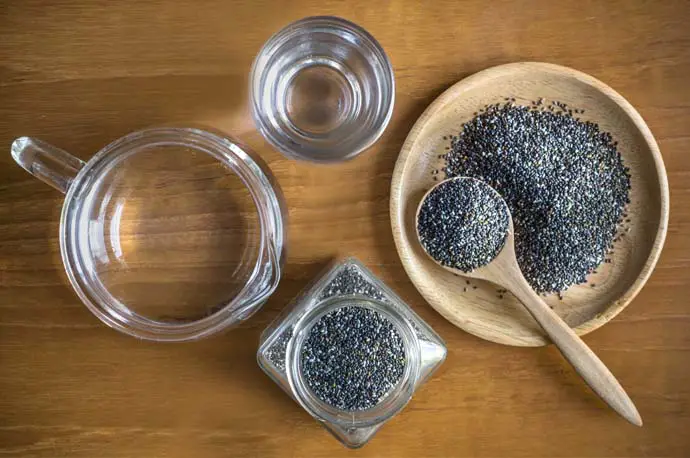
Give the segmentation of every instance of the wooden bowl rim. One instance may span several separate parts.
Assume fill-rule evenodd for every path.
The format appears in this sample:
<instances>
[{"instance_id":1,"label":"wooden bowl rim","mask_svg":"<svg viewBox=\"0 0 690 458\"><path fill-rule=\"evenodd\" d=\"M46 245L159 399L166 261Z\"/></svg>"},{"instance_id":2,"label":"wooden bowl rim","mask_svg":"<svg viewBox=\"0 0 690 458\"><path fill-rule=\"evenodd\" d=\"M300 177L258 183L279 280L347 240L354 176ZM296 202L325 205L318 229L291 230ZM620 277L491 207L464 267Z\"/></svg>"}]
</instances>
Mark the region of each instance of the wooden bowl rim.
<instances>
[{"instance_id":1,"label":"wooden bowl rim","mask_svg":"<svg viewBox=\"0 0 690 458\"><path fill-rule=\"evenodd\" d=\"M541 62L517 62L492 67L478 72L455 83L432 102L414 124L406 139L396 162L391 182L390 215L393 235L397 251L406 272L419 292L426 298L418 286L408 263L414 262L402 256L405 247L401 236L404 224L400 194L402 187L402 178L411 162L410 157L413 147L426 124L440 111L460 96L462 91L484 84L485 80L503 76L502 74L530 71L540 71L559 75L577 80L601 92L622 109L642 135L652 155L660 188L660 216L657 230L650 253L635 281L620 297L593 318L572 329L579 335L584 335L597 329L615 317L635 298L649 278L660 256L667 232L669 215L669 193L667 173L658 145L645 121L633 106L620 94L604 83L589 75L565 66ZM441 307L437 307L427 300L434 309L456 326L478 337L498 343L516 346L542 346L550 343L541 336L534 336L517 339L511 336L486 333L471 326L468 328L463 322L445 314Z\"/></svg>"}]
</instances>

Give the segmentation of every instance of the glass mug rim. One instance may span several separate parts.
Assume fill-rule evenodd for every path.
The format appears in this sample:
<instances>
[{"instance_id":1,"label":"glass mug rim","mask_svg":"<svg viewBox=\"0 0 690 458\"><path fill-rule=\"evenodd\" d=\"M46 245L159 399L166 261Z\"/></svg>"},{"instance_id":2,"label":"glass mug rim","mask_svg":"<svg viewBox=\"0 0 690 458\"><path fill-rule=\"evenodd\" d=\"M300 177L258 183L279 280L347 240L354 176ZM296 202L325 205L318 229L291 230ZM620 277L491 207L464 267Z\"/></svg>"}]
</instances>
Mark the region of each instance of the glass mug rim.
<instances>
[{"instance_id":1,"label":"glass mug rim","mask_svg":"<svg viewBox=\"0 0 690 458\"><path fill-rule=\"evenodd\" d=\"M93 314L110 327L137 338L158 341L181 341L194 340L214 334L241 320L248 318L274 292L280 278L282 250L284 243L284 222L280 196L260 165L246 152L246 148L235 141L200 129L176 127L155 127L130 133L110 143L80 166L75 176L66 182L66 193L61 212L59 235L61 258L71 286L81 300ZM169 145L184 146L207 154L228 168L239 177L250 192L258 214L260 239L257 258L249 279L240 291L212 313L194 321L172 322L153 320L133 311L109 293L95 276L82 255L83 245L90 235L79 230L82 223L82 214L87 206L85 197L99 186L99 178L105 177L110 170L118 167L127 158L147 147ZM269 277L268 286L257 291L255 283L263 277ZM37 140L21 138L14 142L35 141L43 148L55 148ZM19 164L33 174L35 169L20 162L13 146L13 155ZM71 155L59 149L60 154ZM90 246L85 251L90 254Z\"/></svg>"}]
</instances>

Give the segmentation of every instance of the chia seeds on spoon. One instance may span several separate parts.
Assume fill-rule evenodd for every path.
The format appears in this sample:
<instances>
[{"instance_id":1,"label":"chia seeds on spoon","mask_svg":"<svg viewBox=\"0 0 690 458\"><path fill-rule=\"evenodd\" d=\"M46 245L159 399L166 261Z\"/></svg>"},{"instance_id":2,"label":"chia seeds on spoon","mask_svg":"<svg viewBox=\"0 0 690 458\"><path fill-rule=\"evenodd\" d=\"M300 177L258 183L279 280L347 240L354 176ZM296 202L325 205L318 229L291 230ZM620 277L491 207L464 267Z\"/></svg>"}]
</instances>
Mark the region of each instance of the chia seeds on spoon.
<instances>
[{"instance_id":1,"label":"chia seeds on spoon","mask_svg":"<svg viewBox=\"0 0 690 458\"><path fill-rule=\"evenodd\" d=\"M417 229L420 241L427 253L442 265L468 272L491 262L502 249L504 245L509 226L509 214L505 203L501 197L487 185L475 179L464 178L446 181L435 187L425 198L420 208L417 223Z\"/></svg>"},{"instance_id":2,"label":"chia seeds on spoon","mask_svg":"<svg viewBox=\"0 0 690 458\"><path fill-rule=\"evenodd\" d=\"M336 408L346 411L359 411L374 407L395 387L402 377L407 363L403 340L394 325L379 312L364 307L347 306L335 310L323 316L311 329L303 344L300 355L303 374L306 384L319 399Z\"/></svg>"},{"instance_id":3,"label":"chia seeds on spoon","mask_svg":"<svg viewBox=\"0 0 690 458\"><path fill-rule=\"evenodd\" d=\"M510 209L514 223L516 258L526 278L536 292L558 292L585 281L588 274L606 260L629 199L630 175L610 134L601 131L595 123L578 120L571 115L585 111L569 108L565 103L553 102L547 106L541 101L530 107L515 105L511 98L507 103L487 106L463 126L459 135L451 138L451 150L446 154L446 177L467 176L486 182L501 194Z\"/></svg>"}]
</instances>

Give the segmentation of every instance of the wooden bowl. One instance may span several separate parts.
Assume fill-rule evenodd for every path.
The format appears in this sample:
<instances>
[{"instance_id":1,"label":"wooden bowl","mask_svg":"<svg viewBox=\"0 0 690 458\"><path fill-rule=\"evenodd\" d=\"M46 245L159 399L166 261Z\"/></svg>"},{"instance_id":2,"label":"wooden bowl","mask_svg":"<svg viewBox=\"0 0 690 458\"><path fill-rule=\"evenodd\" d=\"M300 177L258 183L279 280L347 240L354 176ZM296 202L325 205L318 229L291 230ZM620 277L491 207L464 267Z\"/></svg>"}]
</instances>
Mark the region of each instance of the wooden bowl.
<instances>
[{"instance_id":1,"label":"wooden bowl","mask_svg":"<svg viewBox=\"0 0 690 458\"><path fill-rule=\"evenodd\" d=\"M415 211L423 195L435 182L431 172L444 166L444 160L439 157L450 143L448 137L459 133L463 124L485 105L504 101L506 97L516 98L516 103L528 105L542 97L547 103L555 100L586 111L579 118L597 122L601 129L612 133L632 177L631 201L627 213L631 220L629 232L615 244L611 263L604 263L588 279L589 284L573 286L566 291L561 301L556 294L545 297L546 301L580 336L592 331L610 320L628 305L647 281L659 257L667 230L669 210L669 193L666 173L658 146L648 127L635 109L618 93L593 77L565 67L542 63L514 63L487 69L456 83L430 105L412 128L398 158L392 180L390 207L392 228L397 248L403 264L412 281L431 306L455 325L476 336L502 344L521 346L539 346L548 343L539 327L515 298L506 293L501 299L495 285L477 280L468 281L443 269L427 257L417 239L415 231Z\"/></svg>"}]
</instances>

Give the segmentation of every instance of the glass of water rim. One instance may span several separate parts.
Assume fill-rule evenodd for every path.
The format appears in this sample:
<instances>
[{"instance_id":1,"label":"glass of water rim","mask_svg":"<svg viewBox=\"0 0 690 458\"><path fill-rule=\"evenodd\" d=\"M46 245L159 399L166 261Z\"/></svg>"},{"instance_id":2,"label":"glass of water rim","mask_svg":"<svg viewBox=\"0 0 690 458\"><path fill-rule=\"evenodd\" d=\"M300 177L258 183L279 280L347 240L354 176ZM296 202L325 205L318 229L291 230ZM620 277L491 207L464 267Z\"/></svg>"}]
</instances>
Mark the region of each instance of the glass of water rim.
<instances>
[{"instance_id":1,"label":"glass of water rim","mask_svg":"<svg viewBox=\"0 0 690 458\"><path fill-rule=\"evenodd\" d=\"M365 30L352 22L336 17L309 17L290 24L271 37L264 45L254 61L250 77L250 94L253 117L258 128L267 141L287 157L318 162L335 162L352 158L372 145L381 136L389 121L393 111L395 87L392 66L381 45Z\"/></svg>"}]
</instances>

